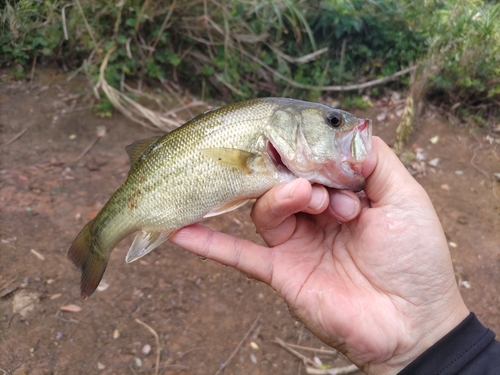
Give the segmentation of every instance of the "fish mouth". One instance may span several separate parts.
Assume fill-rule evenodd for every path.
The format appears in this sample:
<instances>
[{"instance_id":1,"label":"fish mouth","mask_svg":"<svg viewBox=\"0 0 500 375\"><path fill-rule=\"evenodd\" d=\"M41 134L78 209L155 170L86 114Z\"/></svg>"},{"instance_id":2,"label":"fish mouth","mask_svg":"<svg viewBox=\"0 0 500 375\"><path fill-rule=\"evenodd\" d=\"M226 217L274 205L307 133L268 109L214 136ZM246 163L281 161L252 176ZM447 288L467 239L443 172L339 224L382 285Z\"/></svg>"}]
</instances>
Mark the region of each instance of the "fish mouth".
<instances>
[{"instance_id":1,"label":"fish mouth","mask_svg":"<svg viewBox=\"0 0 500 375\"><path fill-rule=\"evenodd\" d=\"M290 170L284 162L280 154L271 141L268 140L266 150L270 160L276 169L280 174L286 174L294 178L303 177L307 179L312 183L318 183L332 188L343 189L347 189L356 192L363 190L365 186L365 179L362 174L362 162L345 162L335 165L333 174L337 176L335 183L323 181L316 181L317 176L314 178L299 175ZM328 174L327 168L322 170Z\"/></svg>"}]
</instances>

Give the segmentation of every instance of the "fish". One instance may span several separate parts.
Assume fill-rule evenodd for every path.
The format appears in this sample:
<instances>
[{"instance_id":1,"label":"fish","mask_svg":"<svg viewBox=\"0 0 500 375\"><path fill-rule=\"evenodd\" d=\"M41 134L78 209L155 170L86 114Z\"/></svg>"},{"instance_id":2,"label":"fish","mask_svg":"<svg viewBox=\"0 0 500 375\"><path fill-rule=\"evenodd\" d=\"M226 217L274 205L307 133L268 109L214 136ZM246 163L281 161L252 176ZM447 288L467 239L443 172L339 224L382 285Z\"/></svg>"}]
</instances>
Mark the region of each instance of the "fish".
<instances>
[{"instance_id":1,"label":"fish","mask_svg":"<svg viewBox=\"0 0 500 375\"><path fill-rule=\"evenodd\" d=\"M134 232L138 232L126 256L126 262L129 263L149 253L182 227L231 211L260 196L273 187L300 177L307 179L311 184L320 184L331 188L361 191L366 183L362 173L362 162L368 158L371 148L372 120L359 119L350 113L318 103L286 98L258 98L231 104L207 111L167 134L140 140L126 147L130 162L130 170L126 180L111 197L94 219L87 223L70 246L67 256L81 272L80 291L82 299L87 299L95 290L103 277L111 252L120 241Z\"/></svg>"}]
</instances>

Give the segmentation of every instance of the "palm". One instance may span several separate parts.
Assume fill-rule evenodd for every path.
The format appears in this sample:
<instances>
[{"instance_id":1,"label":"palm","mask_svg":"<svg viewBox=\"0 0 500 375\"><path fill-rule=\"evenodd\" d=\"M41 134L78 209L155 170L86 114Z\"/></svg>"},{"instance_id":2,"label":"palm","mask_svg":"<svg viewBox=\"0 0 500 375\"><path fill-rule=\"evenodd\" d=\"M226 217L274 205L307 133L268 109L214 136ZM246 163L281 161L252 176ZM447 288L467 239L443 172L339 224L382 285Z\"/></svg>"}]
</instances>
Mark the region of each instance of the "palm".
<instances>
[{"instance_id":1,"label":"palm","mask_svg":"<svg viewBox=\"0 0 500 375\"><path fill-rule=\"evenodd\" d=\"M357 203L357 211L340 224L332 201L324 198L321 208L312 209L313 191L326 195L326 190L318 187L313 188L306 182L273 189L257 201L251 214L257 228L269 247L262 247L252 242L209 230L199 225L184 228L170 239L178 245L198 254L235 267L252 276L269 284L285 299L296 316L323 341L345 353L353 362L369 373L396 373L465 318L468 313L454 281L453 270L443 231L430 201L421 187L417 184L387 147L378 139L374 144L377 157L386 163L371 159L366 168L368 178L365 190L368 197L360 200L352 193L342 193Z\"/></svg>"},{"instance_id":2,"label":"palm","mask_svg":"<svg viewBox=\"0 0 500 375\"><path fill-rule=\"evenodd\" d=\"M273 248L274 270L271 286L277 290L289 304L296 315L319 337L331 346L339 347L354 360L362 363L380 359L395 349L386 345L395 340L388 340L388 336L402 335L403 327L397 327L390 323L398 321L398 305L404 304L404 297L398 289L393 287L395 274L400 274L393 268L398 260L392 259L396 254L387 254L383 239L377 241L371 232L376 229L362 224L365 220L364 215L378 215L366 210L356 220L348 224L340 225L325 214L316 216L302 215L298 218L295 232L288 241ZM357 349L363 348L363 359ZM370 252L363 253L369 244ZM333 311L336 319L331 319ZM367 353L367 346L371 348Z\"/></svg>"}]
</instances>

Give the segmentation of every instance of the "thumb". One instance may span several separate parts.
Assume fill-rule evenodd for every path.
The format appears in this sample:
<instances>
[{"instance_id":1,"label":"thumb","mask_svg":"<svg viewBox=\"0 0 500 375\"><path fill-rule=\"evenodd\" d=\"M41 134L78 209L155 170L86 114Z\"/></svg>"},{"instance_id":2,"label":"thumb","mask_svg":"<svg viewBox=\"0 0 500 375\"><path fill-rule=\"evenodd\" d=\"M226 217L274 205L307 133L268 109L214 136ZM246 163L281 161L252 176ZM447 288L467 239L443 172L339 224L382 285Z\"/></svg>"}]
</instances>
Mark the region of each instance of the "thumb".
<instances>
[{"instance_id":1,"label":"thumb","mask_svg":"<svg viewBox=\"0 0 500 375\"><path fill-rule=\"evenodd\" d=\"M421 186L410 174L396 155L383 140L378 137L373 137L372 144L372 150L369 159L363 163L363 174L366 179L365 193L370 201L372 206L383 206L397 203L402 199L410 199L412 196L418 200L428 197L426 192Z\"/></svg>"}]
</instances>

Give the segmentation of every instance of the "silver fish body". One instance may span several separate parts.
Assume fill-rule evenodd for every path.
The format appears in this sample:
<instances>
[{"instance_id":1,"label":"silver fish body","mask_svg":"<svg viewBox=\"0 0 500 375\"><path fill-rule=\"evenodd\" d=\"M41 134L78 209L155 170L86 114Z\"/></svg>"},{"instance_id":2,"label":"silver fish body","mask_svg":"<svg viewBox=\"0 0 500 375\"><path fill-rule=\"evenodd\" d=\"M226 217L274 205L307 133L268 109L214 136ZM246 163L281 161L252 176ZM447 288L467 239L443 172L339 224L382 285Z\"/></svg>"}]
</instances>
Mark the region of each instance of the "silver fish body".
<instances>
[{"instance_id":1,"label":"silver fish body","mask_svg":"<svg viewBox=\"0 0 500 375\"><path fill-rule=\"evenodd\" d=\"M178 229L206 218L230 211L240 206L250 199L259 197L273 186L301 177L328 187L358 191L364 187L364 179L360 173L360 163L368 157L371 146L371 120L359 119L348 113L322 104L282 98L263 98L232 104L208 111L166 135L139 141L127 147L131 163L131 169L127 179L93 220L87 224L72 244L67 256L82 270L81 294L84 299L91 295L99 283L111 252L118 242L133 232L139 231L127 255L127 263L135 260L151 251Z\"/></svg>"}]
</instances>

